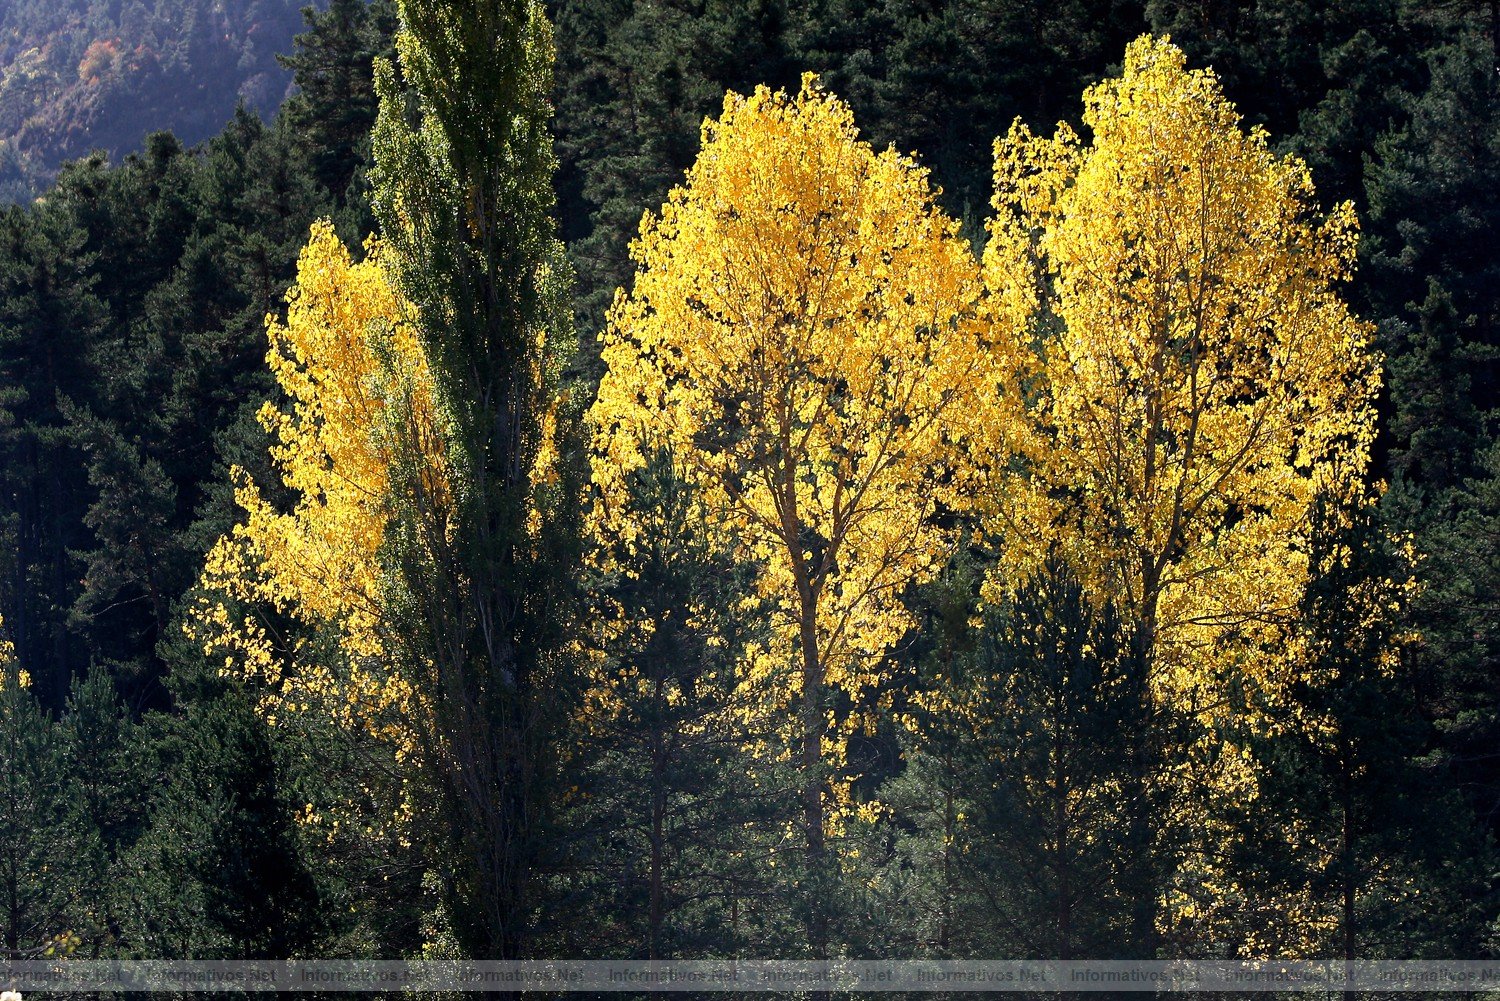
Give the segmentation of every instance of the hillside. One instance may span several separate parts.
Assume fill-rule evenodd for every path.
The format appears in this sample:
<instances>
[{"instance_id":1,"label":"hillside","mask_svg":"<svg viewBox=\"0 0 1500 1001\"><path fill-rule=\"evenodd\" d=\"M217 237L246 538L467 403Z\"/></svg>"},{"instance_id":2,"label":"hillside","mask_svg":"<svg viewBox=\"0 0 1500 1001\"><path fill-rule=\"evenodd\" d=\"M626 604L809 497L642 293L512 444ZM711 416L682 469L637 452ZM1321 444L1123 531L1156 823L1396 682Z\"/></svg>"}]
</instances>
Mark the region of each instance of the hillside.
<instances>
[{"instance_id":1,"label":"hillside","mask_svg":"<svg viewBox=\"0 0 1500 1001\"><path fill-rule=\"evenodd\" d=\"M11 0L0 5L0 201L22 200L48 182L62 162L100 148L115 157L138 148L146 133L168 128L191 144L220 131L240 100L256 112L272 113L286 94L291 75L276 62L276 55L290 50L292 37L301 29L303 0Z\"/></svg>"}]
</instances>

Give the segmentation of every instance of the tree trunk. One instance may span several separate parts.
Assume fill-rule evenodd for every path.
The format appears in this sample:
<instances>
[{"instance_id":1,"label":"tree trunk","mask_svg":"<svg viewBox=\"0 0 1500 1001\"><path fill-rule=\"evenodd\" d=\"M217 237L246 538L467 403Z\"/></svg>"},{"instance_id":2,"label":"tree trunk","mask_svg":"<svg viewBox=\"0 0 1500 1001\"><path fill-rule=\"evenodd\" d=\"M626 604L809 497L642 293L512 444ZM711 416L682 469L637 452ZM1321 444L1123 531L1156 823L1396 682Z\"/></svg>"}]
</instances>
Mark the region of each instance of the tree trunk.
<instances>
[{"instance_id":1,"label":"tree trunk","mask_svg":"<svg viewBox=\"0 0 1500 1001\"><path fill-rule=\"evenodd\" d=\"M665 738L660 721L663 715L662 707L665 701L660 677L654 680L655 703L653 710L655 721L652 736L652 784L651 851L649 881L649 925L648 959L659 960L661 933L664 920L663 881L664 853L664 825L666 809L665 778Z\"/></svg>"},{"instance_id":2,"label":"tree trunk","mask_svg":"<svg viewBox=\"0 0 1500 1001\"><path fill-rule=\"evenodd\" d=\"M824 817L821 743L824 730L822 703L823 678L815 628L816 604L810 597L803 606L800 633L803 666L802 687L802 755L805 843L807 884L811 890L808 902L808 942L813 959L828 959L828 933L827 910L824 898L827 857L824 835Z\"/></svg>"},{"instance_id":3,"label":"tree trunk","mask_svg":"<svg viewBox=\"0 0 1500 1001\"><path fill-rule=\"evenodd\" d=\"M1150 800L1150 781L1153 764L1150 745L1153 698L1149 685L1155 634L1154 610L1147 610L1131 640L1134 676L1132 685L1139 719L1130 738L1124 787L1126 795L1127 842L1130 858L1124 863L1130 904L1129 927L1131 958L1150 960L1156 958L1158 950L1157 920L1156 824Z\"/></svg>"},{"instance_id":4,"label":"tree trunk","mask_svg":"<svg viewBox=\"0 0 1500 1001\"><path fill-rule=\"evenodd\" d=\"M1340 866L1342 917L1342 949L1345 962L1344 975L1349 976L1349 962L1355 959L1357 941L1355 916L1356 881L1355 877L1352 754L1347 738L1341 736L1339 741L1341 758L1340 793L1341 822ZM1355 1001L1357 992L1346 989L1343 993L1344 1001Z\"/></svg>"}]
</instances>

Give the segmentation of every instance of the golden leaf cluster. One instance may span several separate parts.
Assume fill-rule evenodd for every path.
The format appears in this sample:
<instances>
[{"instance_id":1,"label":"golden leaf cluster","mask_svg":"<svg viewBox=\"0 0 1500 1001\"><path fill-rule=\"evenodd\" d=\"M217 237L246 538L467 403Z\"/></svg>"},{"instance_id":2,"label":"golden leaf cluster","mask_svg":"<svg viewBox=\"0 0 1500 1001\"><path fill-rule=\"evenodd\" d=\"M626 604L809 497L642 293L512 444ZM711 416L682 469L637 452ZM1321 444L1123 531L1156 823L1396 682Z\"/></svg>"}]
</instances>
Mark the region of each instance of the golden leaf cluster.
<instances>
[{"instance_id":1,"label":"golden leaf cluster","mask_svg":"<svg viewBox=\"0 0 1500 1001\"><path fill-rule=\"evenodd\" d=\"M236 497L246 516L208 555L198 607L187 628L210 656L221 659L226 672L263 682L262 711L273 721L309 712L395 745L398 757L414 752L412 721L423 713L416 685L392 665L379 556L391 515L390 472L402 435L416 435L430 495L443 496L446 481L440 429L428 368L405 307L387 278L378 241L368 242L365 259L356 263L326 221L316 224L300 258L285 323L268 316L268 363L288 401L282 408L267 402L258 416L275 440L271 453L283 487L296 498L290 510L280 510L243 470L235 469ZM336 657L313 647L307 635L284 641L264 612L269 608L333 639Z\"/></svg>"},{"instance_id":2,"label":"golden leaf cluster","mask_svg":"<svg viewBox=\"0 0 1500 1001\"><path fill-rule=\"evenodd\" d=\"M12 682L20 689L30 688L31 680L29 673L15 663L14 647L6 637L4 631L4 621L0 618L0 692L4 691Z\"/></svg>"},{"instance_id":3,"label":"golden leaf cluster","mask_svg":"<svg viewBox=\"0 0 1500 1001\"><path fill-rule=\"evenodd\" d=\"M994 215L981 261L938 205L926 172L909 158L861 142L849 108L805 76L800 91L727 95L720 117L704 123L700 156L658 214L646 214L631 253L639 269L632 290L618 292L602 336L605 373L590 413L593 521L600 559L654 545L665 521L633 508L631 479L664 456L692 496L681 518L756 570L758 606L772 610L771 641L751 648L738 668L756 711L791 706L811 683L842 696L802 708L801 733L822 741L820 759L840 764L842 728L871 723L884 655L916 624L903 596L946 564L967 518L996 556L985 596L997 602L1060 555L1099 602L1110 602L1149 650L1154 695L1210 718L1237 700L1229 685L1274 690L1300 660L1293 620L1309 579L1310 513L1316 503L1355 505L1363 495L1380 374L1369 325L1353 317L1337 291L1353 270L1358 229L1348 203L1319 212L1305 163L1273 153L1262 130L1245 128L1211 72L1192 70L1169 40L1144 37L1128 47L1123 73L1085 94L1087 142L1063 124L1049 140L1018 124L996 144ZM269 362L288 403L262 410L289 511L237 470L237 496L246 519L210 553L193 634L229 672L263 681L263 710L274 719L312 711L413 754L426 712L414 680L393 666L380 555L391 523L391 466L402 456L425 455L423 493L448 504L443 425L422 349L373 241L359 263L321 223L303 253L285 322L269 320ZM605 677L584 702L606 718L626 691L651 683L628 665ZM333 638L337 657L280 636L267 608ZM1228 753L1214 780L1225 794L1254 794L1249 766ZM549 415L531 486L538 491L558 475ZM603 624L604 639L649 635L655 623ZM837 815L874 814L844 797Z\"/></svg>"},{"instance_id":4,"label":"golden leaf cluster","mask_svg":"<svg viewBox=\"0 0 1500 1001\"><path fill-rule=\"evenodd\" d=\"M1005 361L973 436L982 468L996 471L980 498L984 521L1003 542L990 594L1026 579L1050 552L1062 552L1095 594L1107 596L1150 633L1161 691L1206 707L1221 699L1201 690L1209 665L1231 661L1241 675L1261 683L1281 658L1272 657L1307 581L1307 517L1316 496L1352 503L1361 489L1374 426L1372 403L1380 381L1369 325L1353 318L1336 289L1353 268L1357 228L1350 204L1317 214L1308 169L1299 159L1272 154L1261 129L1244 130L1211 71L1185 69L1183 53L1166 40L1143 37L1128 47L1123 75L1092 87L1085 96L1088 145L1062 124L1053 139L1039 139L1018 123L996 146L996 196L984 266L988 308Z\"/></svg>"},{"instance_id":5,"label":"golden leaf cluster","mask_svg":"<svg viewBox=\"0 0 1500 1001\"><path fill-rule=\"evenodd\" d=\"M659 215L647 215L631 251L640 268L632 292L618 294L602 341L607 370L589 418L596 435L593 469L601 521L629 533L626 479L662 448L761 573L760 588L779 610L780 646L751 661L751 678L777 674L804 639L814 644L827 682L853 691L876 683L869 665L911 625L899 595L907 585L930 576L947 554L946 536L933 525L947 421L979 373L972 318L979 293L978 269L954 222L936 209L924 170L892 151L877 153L857 138L851 112L808 76L795 97L761 88L749 97L727 96L721 118L704 124L701 155Z\"/></svg>"}]
</instances>

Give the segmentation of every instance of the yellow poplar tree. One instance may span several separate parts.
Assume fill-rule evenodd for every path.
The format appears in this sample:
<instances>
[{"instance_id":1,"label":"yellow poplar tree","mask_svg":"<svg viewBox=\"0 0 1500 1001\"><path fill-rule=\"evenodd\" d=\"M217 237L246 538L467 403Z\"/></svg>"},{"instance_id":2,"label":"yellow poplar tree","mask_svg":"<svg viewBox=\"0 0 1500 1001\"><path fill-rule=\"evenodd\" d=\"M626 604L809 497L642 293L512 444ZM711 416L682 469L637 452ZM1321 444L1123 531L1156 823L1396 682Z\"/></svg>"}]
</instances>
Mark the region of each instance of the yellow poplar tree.
<instances>
[{"instance_id":1,"label":"yellow poplar tree","mask_svg":"<svg viewBox=\"0 0 1500 1001\"><path fill-rule=\"evenodd\" d=\"M639 268L632 293L619 292L603 336L606 373L589 417L597 435L594 477L605 519L626 509L627 477L662 448L760 571L760 589L777 611L777 645L757 658L747 675L798 705L796 734L804 775L804 824L810 871L818 872L825 852L826 755L833 753L831 691L857 697L875 684L878 659L911 623L899 596L909 584L929 578L948 552L933 518L947 422L979 371L971 316L979 286L977 265L953 222L935 207L925 171L893 151L877 153L858 139L850 110L807 76L797 96L760 88L750 97L727 95L720 119L704 123L700 157L658 215L647 214L631 250ZM816 913L809 931L815 953L827 945Z\"/></svg>"},{"instance_id":2,"label":"yellow poplar tree","mask_svg":"<svg viewBox=\"0 0 1500 1001\"><path fill-rule=\"evenodd\" d=\"M426 456L432 496L444 495L445 471L430 376L421 349L383 267L379 242L371 240L365 260L355 263L328 223L319 222L300 257L285 323L268 316L268 362L288 401L285 408L267 402L259 420L276 438L271 453L284 485L297 497L291 511L278 510L243 470L235 469L237 499L246 518L209 552L197 607L186 628L228 672L261 681L261 710L273 723L305 712L389 744L399 761L418 754L429 740L427 710L419 696L422 686L398 669L383 601L380 553L392 515L389 476L395 450L417 444ZM338 657L311 648L306 635L288 644L269 626L265 611L271 609L335 640Z\"/></svg>"},{"instance_id":3,"label":"yellow poplar tree","mask_svg":"<svg viewBox=\"0 0 1500 1001\"><path fill-rule=\"evenodd\" d=\"M1353 317L1337 291L1355 265L1356 221L1349 203L1319 212L1305 163L1271 153L1263 130L1245 130L1211 70L1187 70L1183 54L1166 40L1147 36L1129 45L1122 74L1085 92L1086 143L1063 124L1052 139L1037 138L1019 123L996 146L996 193L984 268L998 366L994 398L969 428L977 467L991 475L982 512L1002 552L987 589L996 601L1056 555L1072 566L1093 599L1114 606L1131 636L1143 688L1133 695L1142 719L1191 719L1201 734L1188 746L1165 746L1154 723L1122 755L1128 774L1128 852L1121 869L1132 888L1131 940L1144 956L1154 955L1164 912L1179 920L1202 899L1229 893L1212 859L1188 872L1164 831L1207 822L1182 794L1195 783L1218 797L1254 796L1254 781L1239 751L1208 736L1234 707L1257 704L1250 692L1279 690L1300 665L1294 621L1308 584L1310 515L1316 504L1351 505L1363 489L1380 375L1367 324ZM1183 877L1201 884L1184 897L1167 890Z\"/></svg>"},{"instance_id":4,"label":"yellow poplar tree","mask_svg":"<svg viewBox=\"0 0 1500 1001\"><path fill-rule=\"evenodd\" d=\"M1064 124L1053 139L1036 138L1019 122L996 146L996 194L984 269L997 340L1008 344L1001 396L976 426L985 466L996 471L986 514L1006 541L991 592L1028 577L1052 551L1064 555L1096 594L1114 601L1131 622L1152 662L1153 686L1204 708L1221 697L1201 688L1209 667L1233 657L1251 680L1266 683L1272 645L1278 643L1307 583L1309 513L1317 495L1352 500L1360 491L1372 438L1379 367L1369 345L1371 328L1353 317L1337 291L1355 265L1356 220L1348 202L1319 214L1307 165L1272 153L1261 129L1245 130L1211 70L1186 70L1183 54L1167 40L1146 36L1128 46L1123 75L1087 90L1084 119L1093 139L1086 145Z\"/></svg>"}]
</instances>

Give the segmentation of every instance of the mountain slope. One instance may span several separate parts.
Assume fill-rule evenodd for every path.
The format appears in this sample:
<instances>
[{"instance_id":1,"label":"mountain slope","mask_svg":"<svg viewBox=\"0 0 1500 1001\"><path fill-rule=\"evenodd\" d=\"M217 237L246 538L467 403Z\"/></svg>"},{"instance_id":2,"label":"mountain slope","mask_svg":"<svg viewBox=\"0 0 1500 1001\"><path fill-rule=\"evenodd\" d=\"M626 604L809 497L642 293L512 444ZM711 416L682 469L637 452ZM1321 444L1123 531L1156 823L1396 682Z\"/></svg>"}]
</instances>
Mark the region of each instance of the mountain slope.
<instances>
[{"instance_id":1,"label":"mountain slope","mask_svg":"<svg viewBox=\"0 0 1500 1001\"><path fill-rule=\"evenodd\" d=\"M117 157L138 148L146 133L169 128L190 144L219 132L240 100L262 114L272 112L286 95L291 75L277 63L276 54L290 52L292 37L302 28L301 0L7 0L0 4L0 201L26 199L45 185L62 162L100 148Z\"/></svg>"}]
</instances>

